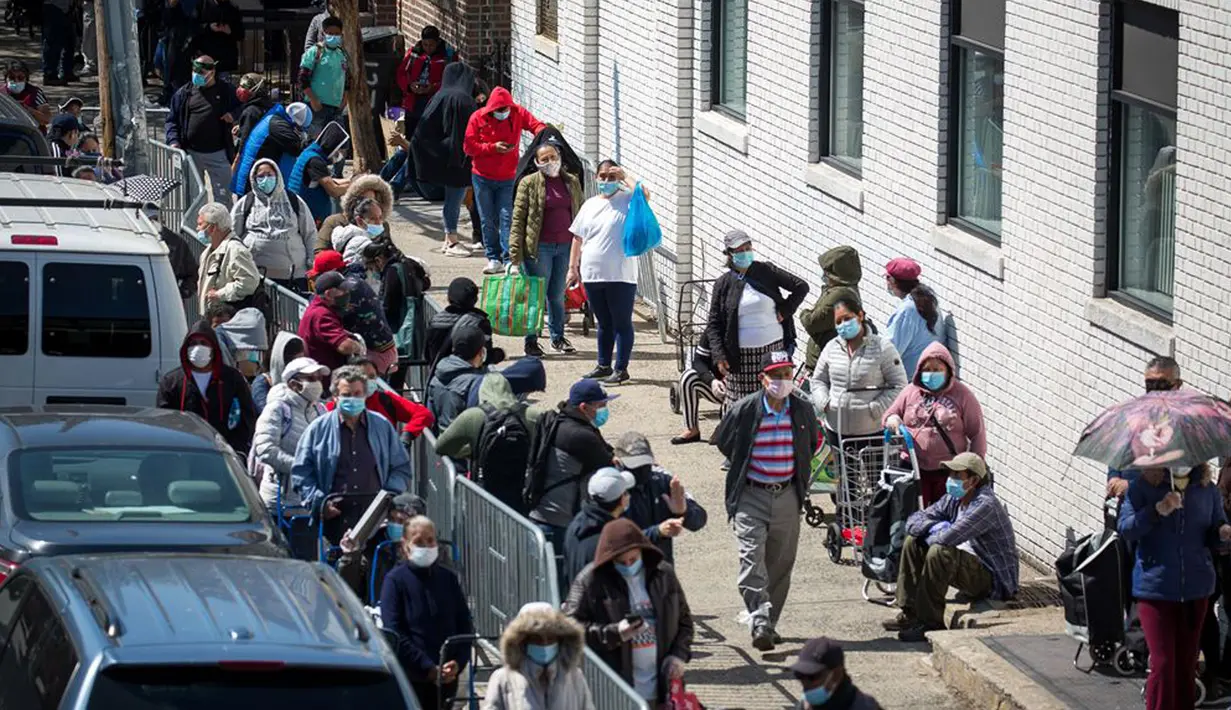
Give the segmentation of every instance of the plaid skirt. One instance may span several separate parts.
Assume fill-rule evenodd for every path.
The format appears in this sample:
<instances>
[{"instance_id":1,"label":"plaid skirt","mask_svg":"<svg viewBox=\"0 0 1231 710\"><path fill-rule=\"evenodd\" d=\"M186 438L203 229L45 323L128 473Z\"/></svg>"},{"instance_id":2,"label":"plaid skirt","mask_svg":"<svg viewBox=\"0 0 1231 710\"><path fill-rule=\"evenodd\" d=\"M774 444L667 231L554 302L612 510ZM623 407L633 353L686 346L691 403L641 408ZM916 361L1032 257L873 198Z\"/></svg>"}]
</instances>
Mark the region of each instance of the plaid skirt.
<instances>
[{"instance_id":1,"label":"plaid skirt","mask_svg":"<svg viewBox=\"0 0 1231 710\"><path fill-rule=\"evenodd\" d=\"M753 348L740 348L738 356L738 369L727 376L724 381L726 388L726 396L725 407L728 407L744 397L762 388L760 380L761 360L764 353L783 349L783 342L779 340L764 346Z\"/></svg>"}]
</instances>

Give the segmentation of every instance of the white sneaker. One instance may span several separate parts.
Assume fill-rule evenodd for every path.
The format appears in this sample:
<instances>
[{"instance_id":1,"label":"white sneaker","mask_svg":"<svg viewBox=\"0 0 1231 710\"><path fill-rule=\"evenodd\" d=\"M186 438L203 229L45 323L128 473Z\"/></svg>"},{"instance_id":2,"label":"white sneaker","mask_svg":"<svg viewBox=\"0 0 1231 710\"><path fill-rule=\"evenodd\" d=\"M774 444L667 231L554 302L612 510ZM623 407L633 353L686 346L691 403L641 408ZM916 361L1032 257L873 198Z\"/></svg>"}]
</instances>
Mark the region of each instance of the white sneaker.
<instances>
[{"instance_id":1,"label":"white sneaker","mask_svg":"<svg viewBox=\"0 0 1231 710\"><path fill-rule=\"evenodd\" d=\"M483 274L488 275L499 274L504 273L505 269L504 265L500 262L495 260L489 260L486 267L482 271Z\"/></svg>"},{"instance_id":2,"label":"white sneaker","mask_svg":"<svg viewBox=\"0 0 1231 710\"><path fill-rule=\"evenodd\" d=\"M464 258L468 258L472 256L471 251L465 248L459 243L454 243L452 244L446 244L441 250L444 255L452 257Z\"/></svg>"}]
</instances>

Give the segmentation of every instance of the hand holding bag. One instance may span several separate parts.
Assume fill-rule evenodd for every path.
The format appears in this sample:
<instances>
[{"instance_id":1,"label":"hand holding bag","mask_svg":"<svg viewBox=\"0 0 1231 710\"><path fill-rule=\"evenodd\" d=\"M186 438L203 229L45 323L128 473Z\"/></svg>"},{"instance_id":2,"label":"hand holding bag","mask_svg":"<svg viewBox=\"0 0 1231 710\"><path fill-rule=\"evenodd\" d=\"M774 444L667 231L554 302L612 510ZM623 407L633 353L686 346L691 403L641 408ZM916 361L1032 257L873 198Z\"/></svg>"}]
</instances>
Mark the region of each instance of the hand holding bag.
<instances>
[{"instance_id":1,"label":"hand holding bag","mask_svg":"<svg viewBox=\"0 0 1231 710\"><path fill-rule=\"evenodd\" d=\"M662 242L662 232L658 222L650 208L641 183L637 183L633 191L625 220L623 236L623 247L626 257L637 257L657 247Z\"/></svg>"},{"instance_id":2,"label":"hand holding bag","mask_svg":"<svg viewBox=\"0 0 1231 710\"><path fill-rule=\"evenodd\" d=\"M479 306L488 313L495 333L507 336L524 336L528 334L537 334L541 331L545 315L545 279L518 274L497 274L484 277Z\"/></svg>"}]
</instances>

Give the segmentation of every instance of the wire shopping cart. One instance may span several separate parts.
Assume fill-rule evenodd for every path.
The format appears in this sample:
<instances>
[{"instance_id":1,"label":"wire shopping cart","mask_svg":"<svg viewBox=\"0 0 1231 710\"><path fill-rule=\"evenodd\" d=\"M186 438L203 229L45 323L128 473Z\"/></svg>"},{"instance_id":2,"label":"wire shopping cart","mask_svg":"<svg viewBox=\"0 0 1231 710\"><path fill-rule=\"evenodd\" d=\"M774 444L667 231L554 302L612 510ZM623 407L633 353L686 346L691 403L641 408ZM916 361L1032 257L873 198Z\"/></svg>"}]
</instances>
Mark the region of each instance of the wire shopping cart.
<instances>
[{"instance_id":1,"label":"wire shopping cart","mask_svg":"<svg viewBox=\"0 0 1231 710\"><path fill-rule=\"evenodd\" d=\"M715 279L685 281L679 288L676 309L676 321L677 327L676 348L677 368L679 373L683 373L691 364L691 359L699 340L707 325L710 290ZM678 388L678 383L673 383L669 391L669 401L672 412L678 415L681 410L682 394Z\"/></svg>"}]
</instances>

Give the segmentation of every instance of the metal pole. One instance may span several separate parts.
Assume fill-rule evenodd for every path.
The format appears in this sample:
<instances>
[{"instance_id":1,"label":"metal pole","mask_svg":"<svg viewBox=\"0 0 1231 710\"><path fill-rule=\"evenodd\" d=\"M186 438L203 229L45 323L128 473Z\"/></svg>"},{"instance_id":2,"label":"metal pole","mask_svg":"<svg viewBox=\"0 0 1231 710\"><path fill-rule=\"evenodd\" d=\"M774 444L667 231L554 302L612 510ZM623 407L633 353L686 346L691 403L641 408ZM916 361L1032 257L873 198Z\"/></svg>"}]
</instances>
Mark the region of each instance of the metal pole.
<instances>
[{"instance_id":1,"label":"metal pole","mask_svg":"<svg viewBox=\"0 0 1231 710\"><path fill-rule=\"evenodd\" d=\"M109 64L109 71L100 71L100 77L107 81L110 107L103 105L104 121L112 121L117 151L122 154L126 164L134 175L145 171L147 164L145 140L146 126L138 30L133 0L99 0L97 13L100 24L100 53Z\"/></svg>"}]
</instances>

